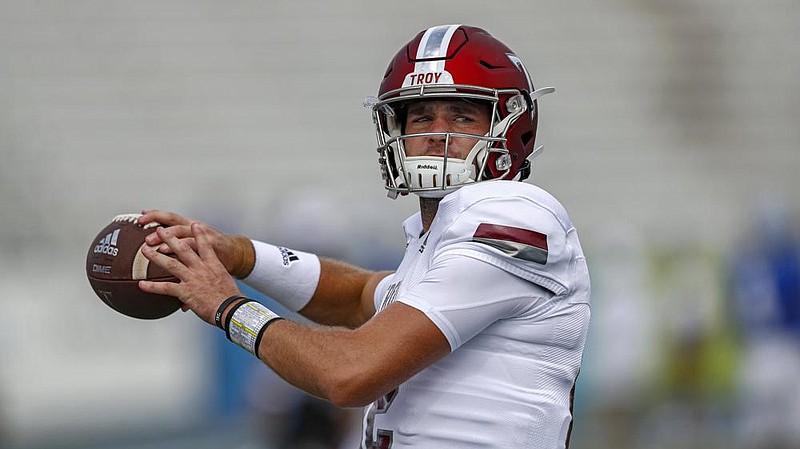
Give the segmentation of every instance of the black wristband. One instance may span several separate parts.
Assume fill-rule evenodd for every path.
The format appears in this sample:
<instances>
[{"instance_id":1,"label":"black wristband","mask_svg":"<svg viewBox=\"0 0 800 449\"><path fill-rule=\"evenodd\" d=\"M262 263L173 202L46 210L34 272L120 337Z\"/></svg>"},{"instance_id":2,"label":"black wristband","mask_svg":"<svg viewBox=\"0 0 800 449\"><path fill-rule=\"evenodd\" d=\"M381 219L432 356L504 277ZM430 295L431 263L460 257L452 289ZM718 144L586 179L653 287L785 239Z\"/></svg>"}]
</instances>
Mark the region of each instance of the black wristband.
<instances>
[{"instance_id":1,"label":"black wristband","mask_svg":"<svg viewBox=\"0 0 800 449\"><path fill-rule=\"evenodd\" d=\"M267 328L272 324L276 322L285 319L281 317L277 317L269 321L263 326L259 332L255 341L256 356L258 356L258 352L257 352L261 342L263 336Z\"/></svg>"},{"instance_id":2,"label":"black wristband","mask_svg":"<svg viewBox=\"0 0 800 449\"><path fill-rule=\"evenodd\" d=\"M251 302L255 302L253 299L242 297L245 300L238 303L232 307L230 311L226 317L223 329L225 330L227 339L231 341L230 332L230 322L234 314L238 308L247 303Z\"/></svg>"},{"instance_id":3,"label":"black wristband","mask_svg":"<svg viewBox=\"0 0 800 449\"><path fill-rule=\"evenodd\" d=\"M215 322L216 326L224 330L226 329L222 324L221 319L225 309L234 301L240 298L245 298L240 295L233 295L224 300L221 304L217 310L215 314Z\"/></svg>"}]
</instances>

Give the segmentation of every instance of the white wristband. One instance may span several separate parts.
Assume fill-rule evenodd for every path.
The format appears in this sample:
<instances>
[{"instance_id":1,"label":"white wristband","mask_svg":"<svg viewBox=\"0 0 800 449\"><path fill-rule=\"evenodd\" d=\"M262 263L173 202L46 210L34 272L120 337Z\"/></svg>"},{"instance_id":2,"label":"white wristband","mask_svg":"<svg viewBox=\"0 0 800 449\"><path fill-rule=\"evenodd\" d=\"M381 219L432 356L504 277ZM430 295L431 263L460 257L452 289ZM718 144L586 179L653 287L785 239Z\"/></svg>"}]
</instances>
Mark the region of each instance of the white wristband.
<instances>
[{"instance_id":1,"label":"white wristband","mask_svg":"<svg viewBox=\"0 0 800 449\"><path fill-rule=\"evenodd\" d=\"M255 262L253 270L243 281L281 304L291 311L297 312L307 305L311 299L317 287L320 276L320 259L314 254L308 253L276 246L254 240L252 240L255 252Z\"/></svg>"},{"instance_id":2,"label":"white wristband","mask_svg":"<svg viewBox=\"0 0 800 449\"><path fill-rule=\"evenodd\" d=\"M247 300L237 305L233 311L228 326L227 335L230 340L256 356L261 339L268 324L282 318L263 305L253 300Z\"/></svg>"}]
</instances>

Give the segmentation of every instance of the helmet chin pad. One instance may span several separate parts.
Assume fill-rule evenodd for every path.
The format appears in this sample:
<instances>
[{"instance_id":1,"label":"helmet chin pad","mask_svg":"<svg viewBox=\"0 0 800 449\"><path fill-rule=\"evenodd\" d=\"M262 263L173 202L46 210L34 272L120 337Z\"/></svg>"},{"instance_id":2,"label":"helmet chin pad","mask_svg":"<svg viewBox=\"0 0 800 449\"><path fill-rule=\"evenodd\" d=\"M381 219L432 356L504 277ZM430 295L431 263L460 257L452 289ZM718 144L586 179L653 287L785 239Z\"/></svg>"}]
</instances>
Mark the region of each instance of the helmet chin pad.
<instances>
[{"instance_id":1,"label":"helmet chin pad","mask_svg":"<svg viewBox=\"0 0 800 449\"><path fill-rule=\"evenodd\" d=\"M502 174L499 179L506 178L509 174L508 167L500 167L497 161L508 159L508 152L503 146L503 139L494 137L450 132L435 132L429 133L401 135L387 140L381 151L380 163L384 180L392 198L397 197L391 192L404 193L414 193L423 197L441 197L463 186L488 179L489 170L485 166L489 163L495 164ZM419 156L406 156L406 140L424 137L438 136L445 141L442 156L429 155ZM450 146L455 138L477 140L464 158L458 158L447 155L453 151Z\"/></svg>"},{"instance_id":2,"label":"helmet chin pad","mask_svg":"<svg viewBox=\"0 0 800 449\"><path fill-rule=\"evenodd\" d=\"M475 166L463 159L432 156L417 156L413 157L406 157L403 162L403 166L409 190L424 197L440 197L464 185L475 181Z\"/></svg>"}]
</instances>

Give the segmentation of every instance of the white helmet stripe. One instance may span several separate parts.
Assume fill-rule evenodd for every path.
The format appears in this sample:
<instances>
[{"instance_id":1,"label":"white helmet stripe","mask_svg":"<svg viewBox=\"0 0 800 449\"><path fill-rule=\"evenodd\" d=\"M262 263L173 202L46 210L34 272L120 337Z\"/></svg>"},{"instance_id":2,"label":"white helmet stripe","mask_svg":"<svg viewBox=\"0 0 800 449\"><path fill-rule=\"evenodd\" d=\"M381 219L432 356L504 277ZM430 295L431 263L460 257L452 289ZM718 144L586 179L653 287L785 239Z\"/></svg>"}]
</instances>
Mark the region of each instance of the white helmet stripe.
<instances>
[{"instance_id":1,"label":"white helmet stripe","mask_svg":"<svg viewBox=\"0 0 800 449\"><path fill-rule=\"evenodd\" d=\"M533 83L530 74L520 58L515 55L511 53L507 53L506 55L519 70L523 72L527 80L529 93L533 91Z\"/></svg>"},{"instance_id":2,"label":"white helmet stripe","mask_svg":"<svg viewBox=\"0 0 800 449\"><path fill-rule=\"evenodd\" d=\"M443 58L447 55L447 51L452 37L455 32L461 25L445 25L437 26L427 29L421 40L417 50L416 59ZM445 60L432 61L416 62L414 72L419 73L441 72L444 71Z\"/></svg>"}]
</instances>

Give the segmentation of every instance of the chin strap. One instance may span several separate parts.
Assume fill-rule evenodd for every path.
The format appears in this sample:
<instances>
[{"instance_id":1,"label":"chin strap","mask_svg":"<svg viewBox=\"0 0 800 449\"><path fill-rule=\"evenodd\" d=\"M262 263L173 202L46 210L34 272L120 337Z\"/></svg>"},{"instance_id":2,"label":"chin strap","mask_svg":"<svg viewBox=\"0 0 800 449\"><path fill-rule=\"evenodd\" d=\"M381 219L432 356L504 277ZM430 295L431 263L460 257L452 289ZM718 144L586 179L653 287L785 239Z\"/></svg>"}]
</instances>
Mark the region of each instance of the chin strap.
<instances>
[{"instance_id":1,"label":"chin strap","mask_svg":"<svg viewBox=\"0 0 800 449\"><path fill-rule=\"evenodd\" d=\"M540 145L534 149L529 158L525 160L518 171L519 181L522 181L526 179L531 175L532 165L531 161L538 156L542 154L543 150L543 145Z\"/></svg>"},{"instance_id":2,"label":"chin strap","mask_svg":"<svg viewBox=\"0 0 800 449\"><path fill-rule=\"evenodd\" d=\"M531 173L531 164L530 160L525 160L520 168L518 172L519 181L523 181L529 177Z\"/></svg>"},{"instance_id":3,"label":"chin strap","mask_svg":"<svg viewBox=\"0 0 800 449\"><path fill-rule=\"evenodd\" d=\"M529 158L525 160L521 167L519 171L520 181L527 179L530 176L532 167L532 160L544 152L543 145L540 145L534 149Z\"/></svg>"}]
</instances>

